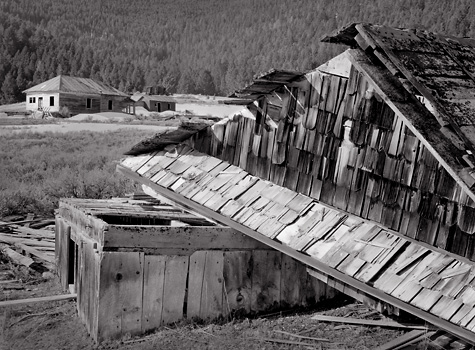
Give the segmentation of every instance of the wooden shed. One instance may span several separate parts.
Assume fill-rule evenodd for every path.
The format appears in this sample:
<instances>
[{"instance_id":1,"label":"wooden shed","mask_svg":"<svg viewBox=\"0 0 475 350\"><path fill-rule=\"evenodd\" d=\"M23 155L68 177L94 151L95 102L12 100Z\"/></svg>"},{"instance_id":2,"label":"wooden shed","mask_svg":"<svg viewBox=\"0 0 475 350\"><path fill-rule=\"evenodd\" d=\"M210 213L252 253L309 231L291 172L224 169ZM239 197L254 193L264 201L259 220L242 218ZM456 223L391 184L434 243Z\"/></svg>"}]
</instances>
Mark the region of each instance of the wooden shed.
<instances>
[{"instance_id":1,"label":"wooden shed","mask_svg":"<svg viewBox=\"0 0 475 350\"><path fill-rule=\"evenodd\" d=\"M165 95L153 95L146 93L139 93L132 96L131 99L133 101L133 105L128 107L130 111L131 110L135 110L135 108L140 106L144 108L150 112L155 112L176 111L176 100L173 96Z\"/></svg>"},{"instance_id":2,"label":"wooden shed","mask_svg":"<svg viewBox=\"0 0 475 350\"><path fill-rule=\"evenodd\" d=\"M43 111L47 113L59 112L62 107L67 107L72 115L83 113L94 113L111 111L114 112L121 112L126 106L130 96L97 80L60 75L45 82L38 84L22 92L26 94L26 111Z\"/></svg>"},{"instance_id":3,"label":"wooden shed","mask_svg":"<svg viewBox=\"0 0 475 350\"><path fill-rule=\"evenodd\" d=\"M235 94L252 114L244 113L192 132L188 128L146 140L136 145L118 167L119 171L149 187L155 192L247 235L305 264L313 276L351 295L362 295L411 313L471 343L475 343L475 190L475 40L445 36L424 31L399 29L367 24L353 24L325 38L326 42L345 44L352 47L333 60L307 73L271 70Z\"/></svg>"},{"instance_id":4,"label":"wooden shed","mask_svg":"<svg viewBox=\"0 0 475 350\"><path fill-rule=\"evenodd\" d=\"M62 199L56 220L56 255L61 283L65 289L75 290L78 296L77 305L79 316L85 324L90 335L97 341L129 335L140 334L185 319L197 319L206 320L282 310L312 304L322 298L334 295L334 290L308 275L305 265L278 251L229 227L221 226L211 221L157 201L124 199L102 200Z\"/></svg>"}]
</instances>

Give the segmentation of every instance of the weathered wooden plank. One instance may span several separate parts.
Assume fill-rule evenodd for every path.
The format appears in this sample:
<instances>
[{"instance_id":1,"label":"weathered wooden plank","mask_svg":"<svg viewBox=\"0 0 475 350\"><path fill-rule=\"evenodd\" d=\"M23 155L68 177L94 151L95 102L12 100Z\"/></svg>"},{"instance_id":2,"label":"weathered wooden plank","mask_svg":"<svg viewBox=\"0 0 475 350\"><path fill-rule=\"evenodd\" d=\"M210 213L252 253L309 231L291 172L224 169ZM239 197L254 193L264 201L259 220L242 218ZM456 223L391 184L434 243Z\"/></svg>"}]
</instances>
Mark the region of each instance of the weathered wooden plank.
<instances>
[{"instance_id":1,"label":"weathered wooden plank","mask_svg":"<svg viewBox=\"0 0 475 350\"><path fill-rule=\"evenodd\" d=\"M162 324L169 324L177 321L183 318L183 314L186 291L186 284L189 262L189 256L172 256L166 261L164 285L163 299L164 301L162 311Z\"/></svg>"},{"instance_id":2,"label":"weathered wooden plank","mask_svg":"<svg viewBox=\"0 0 475 350\"><path fill-rule=\"evenodd\" d=\"M222 251L207 251L206 256L205 267L203 277L203 283L201 296L200 319L214 319L222 315L223 309L223 274L224 256Z\"/></svg>"},{"instance_id":3,"label":"weathered wooden plank","mask_svg":"<svg viewBox=\"0 0 475 350\"><path fill-rule=\"evenodd\" d=\"M352 318L348 317L344 317L321 315L316 314L310 318L319 322L329 322L342 323L356 325L367 326L386 327L391 328L414 329L427 329L427 327L423 325L407 324L391 321L372 320Z\"/></svg>"},{"instance_id":4,"label":"weathered wooden plank","mask_svg":"<svg viewBox=\"0 0 475 350\"><path fill-rule=\"evenodd\" d=\"M411 298L411 304L412 304L424 310L428 310L432 308L439 300L442 296L440 292L439 291L435 291L424 288L422 288L422 289L415 297Z\"/></svg>"},{"instance_id":5,"label":"weathered wooden plank","mask_svg":"<svg viewBox=\"0 0 475 350\"><path fill-rule=\"evenodd\" d=\"M144 259L144 254L139 252L103 252L101 257L99 284L100 288L99 296L98 331L98 339L116 338L128 333L133 334L139 334L142 330L141 324L142 316L143 267ZM94 300L89 300L90 304ZM85 278L90 277L86 275Z\"/></svg>"},{"instance_id":6,"label":"weathered wooden plank","mask_svg":"<svg viewBox=\"0 0 475 350\"><path fill-rule=\"evenodd\" d=\"M229 252L224 252L223 279L224 277L223 288L223 315L235 316L250 313L251 309L251 286L252 286L250 273L253 263L252 256L252 252L248 251L239 251Z\"/></svg>"},{"instance_id":7,"label":"weathered wooden plank","mask_svg":"<svg viewBox=\"0 0 475 350\"><path fill-rule=\"evenodd\" d=\"M113 225L105 234L104 249L121 248L177 248L212 249L266 249L266 246L233 229L227 227L217 226L186 226L182 227L160 226L153 226Z\"/></svg>"},{"instance_id":8,"label":"weathered wooden plank","mask_svg":"<svg viewBox=\"0 0 475 350\"><path fill-rule=\"evenodd\" d=\"M195 317L198 318L200 317L201 305L202 294L204 279L204 275L207 251L197 251L190 256L189 263L189 279L188 283L187 304L187 318L191 319Z\"/></svg>"},{"instance_id":9,"label":"weathered wooden plank","mask_svg":"<svg viewBox=\"0 0 475 350\"><path fill-rule=\"evenodd\" d=\"M282 253L275 251L253 251L253 258L252 281L251 298L251 310L259 312L267 310L271 310L277 306L279 306L281 281L281 257Z\"/></svg>"},{"instance_id":10,"label":"weathered wooden plank","mask_svg":"<svg viewBox=\"0 0 475 350\"><path fill-rule=\"evenodd\" d=\"M378 274L388 263L391 260L404 249L404 247L408 245L408 242L404 241L405 240L400 239L392 248L389 253L386 254L384 258L375 263L371 264L368 268L364 269L355 277L360 280L366 283L370 282L374 278L378 275Z\"/></svg>"},{"instance_id":11,"label":"weathered wooden plank","mask_svg":"<svg viewBox=\"0 0 475 350\"><path fill-rule=\"evenodd\" d=\"M65 301L74 300L77 298L77 294L65 294L48 296L42 297L32 298L20 299L0 301L0 308L4 307L19 306L42 303L44 302L59 301Z\"/></svg>"},{"instance_id":12,"label":"weathered wooden plank","mask_svg":"<svg viewBox=\"0 0 475 350\"><path fill-rule=\"evenodd\" d=\"M166 262L167 258L165 256L155 255L144 255L143 288L142 321L141 319L142 333L159 327L162 325L162 311L163 305L166 301L163 297L164 288L165 270Z\"/></svg>"},{"instance_id":13,"label":"weathered wooden plank","mask_svg":"<svg viewBox=\"0 0 475 350\"><path fill-rule=\"evenodd\" d=\"M463 300L452 298L442 295L440 299L431 307L431 313L439 316L447 320L451 319L463 304Z\"/></svg>"},{"instance_id":14,"label":"weathered wooden plank","mask_svg":"<svg viewBox=\"0 0 475 350\"><path fill-rule=\"evenodd\" d=\"M305 265L302 264L282 253L281 270L281 284L280 288L281 292L280 297L281 306L285 308L305 305L307 297L311 297L310 293L306 293L307 285L307 273Z\"/></svg>"},{"instance_id":15,"label":"weathered wooden plank","mask_svg":"<svg viewBox=\"0 0 475 350\"><path fill-rule=\"evenodd\" d=\"M69 265L70 261L69 256L69 242L71 238L71 227L65 223L67 222L62 221L60 227L59 238L60 236L59 245L59 252L58 269L60 278L60 282L63 290L68 290L69 286Z\"/></svg>"},{"instance_id":16,"label":"weathered wooden plank","mask_svg":"<svg viewBox=\"0 0 475 350\"><path fill-rule=\"evenodd\" d=\"M1 251L17 264L23 265L24 266L29 267L34 264L34 260L17 252L10 248L6 245L0 244L0 251Z\"/></svg>"}]
</instances>

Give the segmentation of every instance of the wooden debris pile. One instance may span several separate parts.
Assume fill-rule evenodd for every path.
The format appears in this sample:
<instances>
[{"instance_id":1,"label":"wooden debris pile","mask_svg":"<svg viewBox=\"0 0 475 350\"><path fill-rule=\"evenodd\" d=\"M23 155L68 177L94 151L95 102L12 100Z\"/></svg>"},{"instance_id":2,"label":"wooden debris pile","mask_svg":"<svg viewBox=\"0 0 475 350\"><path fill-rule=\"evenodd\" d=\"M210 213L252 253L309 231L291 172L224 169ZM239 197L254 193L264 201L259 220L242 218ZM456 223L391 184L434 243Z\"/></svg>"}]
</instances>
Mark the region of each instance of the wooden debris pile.
<instances>
[{"instance_id":1,"label":"wooden debris pile","mask_svg":"<svg viewBox=\"0 0 475 350\"><path fill-rule=\"evenodd\" d=\"M0 221L0 251L2 255L10 260L15 264L25 266L39 272L53 271L55 267L55 255L54 257L55 245L54 220L48 219L38 219L34 220L32 215L29 215L26 220L12 221L13 222L4 221Z\"/></svg>"}]
</instances>

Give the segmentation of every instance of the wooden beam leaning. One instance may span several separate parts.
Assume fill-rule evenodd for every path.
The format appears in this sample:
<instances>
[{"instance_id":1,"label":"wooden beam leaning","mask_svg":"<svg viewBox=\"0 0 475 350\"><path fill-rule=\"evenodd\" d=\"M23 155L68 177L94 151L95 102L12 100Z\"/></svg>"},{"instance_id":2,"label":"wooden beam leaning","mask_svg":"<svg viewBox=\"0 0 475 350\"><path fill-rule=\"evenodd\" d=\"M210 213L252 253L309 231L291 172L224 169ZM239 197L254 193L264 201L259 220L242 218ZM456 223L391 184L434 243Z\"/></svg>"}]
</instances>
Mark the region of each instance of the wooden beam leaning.
<instances>
[{"instance_id":1,"label":"wooden beam leaning","mask_svg":"<svg viewBox=\"0 0 475 350\"><path fill-rule=\"evenodd\" d=\"M229 250L236 249L242 250L265 249L269 249L267 245L255 240L236 230L228 227L202 226L185 226L181 227L159 226L134 226L126 225L122 226L112 225L104 234L104 241L103 250L107 250L111 248L186 248L199 250L220 249L225 249Z\"/></svg>"},{"instance_id":2,"label":"wooden beam leaning","mask_svg":"<svg viewBox=\"0 0 475 350\"><path fill-rule=\"evenodd\" d=\"M210 209L203 206L166 188L162 187L119 164L117 167L117 171L132 179L148 186L167 198L203 215L211 218L243 233L313 268L329 275L359 290L416 316L454 335L471 343L475 343L475 338L474 333L468 330L440 318L381 291L373 287L348 276L309 256L296 251L289 247L271 239Z\"/></svg>"}]
</instances>

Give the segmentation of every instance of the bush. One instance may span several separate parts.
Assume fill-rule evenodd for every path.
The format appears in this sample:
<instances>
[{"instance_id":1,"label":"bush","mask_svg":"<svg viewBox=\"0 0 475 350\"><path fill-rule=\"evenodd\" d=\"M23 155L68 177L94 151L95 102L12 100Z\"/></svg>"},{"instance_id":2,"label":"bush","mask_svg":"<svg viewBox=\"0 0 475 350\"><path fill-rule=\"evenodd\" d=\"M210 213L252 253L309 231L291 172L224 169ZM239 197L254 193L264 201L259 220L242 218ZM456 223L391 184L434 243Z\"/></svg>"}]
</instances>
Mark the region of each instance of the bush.
<instances>
[{"instance_id":1,"label":"bush","mask_svg":"<svg viewBox=\"0 0 475 350\"><path fill-rule=\"evenodd\" d=\"M64 106L60 108L59 112L58 112L60 117L65 118L69 118L71 117L71 113L68 107L66 106Z\"/></svg>"}]
</instances>

